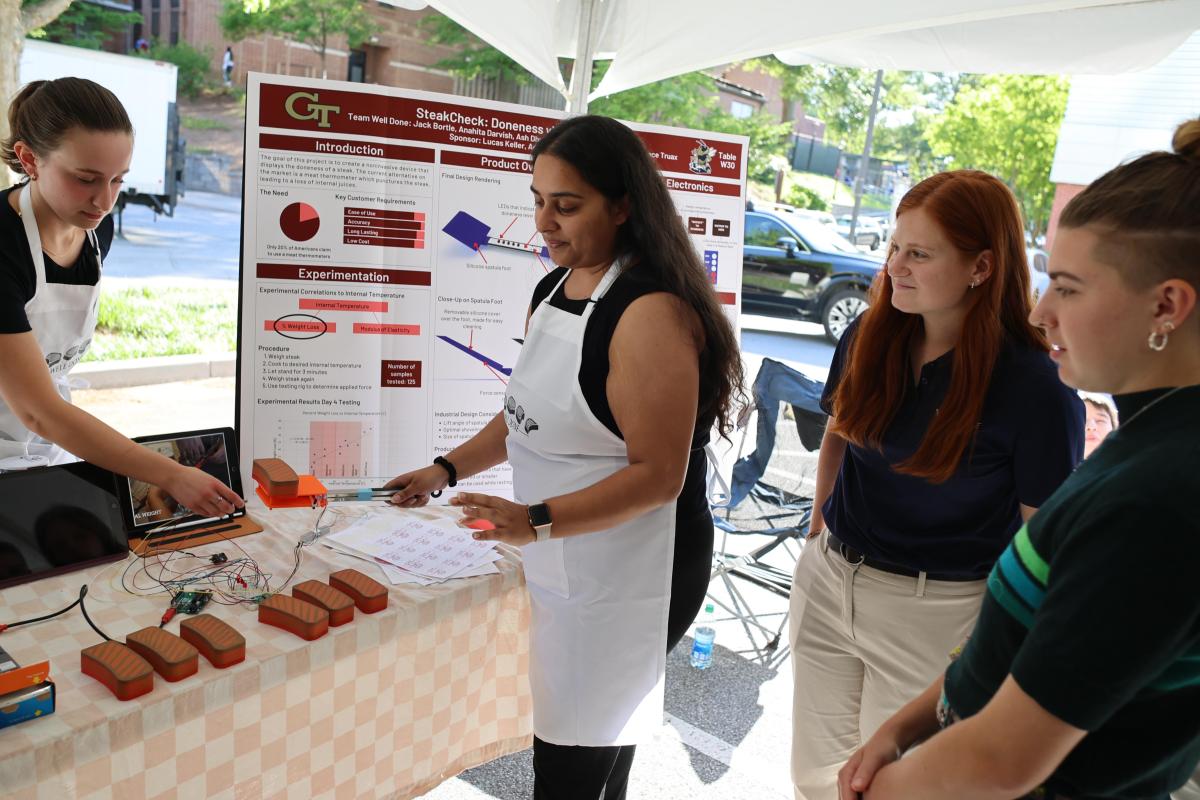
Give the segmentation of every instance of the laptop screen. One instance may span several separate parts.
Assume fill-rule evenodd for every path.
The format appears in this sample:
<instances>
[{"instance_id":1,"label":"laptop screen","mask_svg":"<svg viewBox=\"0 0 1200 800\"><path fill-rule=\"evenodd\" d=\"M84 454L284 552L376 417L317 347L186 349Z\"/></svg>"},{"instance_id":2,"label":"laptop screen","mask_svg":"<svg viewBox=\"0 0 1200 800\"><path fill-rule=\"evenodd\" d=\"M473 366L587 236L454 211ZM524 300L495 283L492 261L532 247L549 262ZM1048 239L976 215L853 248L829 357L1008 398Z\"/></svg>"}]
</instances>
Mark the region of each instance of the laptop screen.
<instances>
[{"instance_id":1,"label":"laptop screen","mask_svg":"<svg viewBox=\"0 0 1200 800\"><path fill-rule=\"evenodd\" d=\"M196 467L221 481L240 495L241 485L234 448L232 429L223 428L134 439L141 445L186 466ZM209 523L218 518L200 518L160 487L138 480L126 477L126 514L130 536L136 537L150 530L163 531ZM244 513L244 509L233 515L238 516Z\"/></svg>"},{"instance_id":2,"label":"laptop screen","mask_svg":"<svg viewBox=\"0 0 1200 800\"><path fill-rule=\"evenodd\" d=\"M124 558L128 549L116 487L116 478L111 472L87 463L81 462L0 474L0 588Z\"/></svg>"}]
</instances>

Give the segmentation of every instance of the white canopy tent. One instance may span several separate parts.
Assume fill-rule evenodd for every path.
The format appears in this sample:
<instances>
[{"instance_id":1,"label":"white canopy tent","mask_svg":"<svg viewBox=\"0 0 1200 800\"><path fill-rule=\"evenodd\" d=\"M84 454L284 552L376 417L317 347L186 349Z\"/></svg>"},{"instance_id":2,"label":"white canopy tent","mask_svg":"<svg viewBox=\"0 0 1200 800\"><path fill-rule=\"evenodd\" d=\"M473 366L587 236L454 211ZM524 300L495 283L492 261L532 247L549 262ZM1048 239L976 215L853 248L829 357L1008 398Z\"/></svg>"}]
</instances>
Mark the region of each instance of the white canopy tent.
<instances>
[{"instance_id":1,"label":"white canopy tent","mask_svg":"<svg viewBox=\"0 0 1200 800\"><path fill-rule=\"evenodd\" d=\"M743 0L729 3L716 0L428 0L428 4L458 22L569 97L571 110L584 111L588 100L692 71L774 53L787 63L821 62L879 69L978 72L1070 73L1108 74L1145 68L1157 63L1200 27L1200 0L859 0L849 5L823 0ZM558 58L571 58L581 67L574 74L590 75L592 59L613 61L598 89L588 95L586 82L573 80L570 89L563 83ZM410 8L425 5L421 0L391 0Z\"/></svg>"}]
</instances>

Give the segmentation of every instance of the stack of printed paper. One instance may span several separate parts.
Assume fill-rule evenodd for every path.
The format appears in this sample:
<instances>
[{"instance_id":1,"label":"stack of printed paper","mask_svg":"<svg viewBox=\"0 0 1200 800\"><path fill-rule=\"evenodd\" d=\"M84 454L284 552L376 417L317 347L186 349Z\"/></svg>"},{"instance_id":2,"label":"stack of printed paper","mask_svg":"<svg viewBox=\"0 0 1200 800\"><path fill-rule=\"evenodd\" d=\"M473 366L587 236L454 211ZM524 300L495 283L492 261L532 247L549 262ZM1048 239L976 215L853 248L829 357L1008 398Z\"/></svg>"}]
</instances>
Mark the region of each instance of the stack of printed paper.
<instances>
[{"instance_id":1,"label":"stack of printed paper","mask_svg":"<svg viewBox=\"0 0 1200 800\"><path fill-rule=\"evenodd\" d=\"M392 584L409 583L429 586L449 579L499 573L493 562L502 557L492 542L473 540L470 530L459 527L449 520L435 522L408 516L401 513L382 513L364 519L337 533L326 536L322 541L332 549L375 563Z\"/></svg>"}]
</instances>

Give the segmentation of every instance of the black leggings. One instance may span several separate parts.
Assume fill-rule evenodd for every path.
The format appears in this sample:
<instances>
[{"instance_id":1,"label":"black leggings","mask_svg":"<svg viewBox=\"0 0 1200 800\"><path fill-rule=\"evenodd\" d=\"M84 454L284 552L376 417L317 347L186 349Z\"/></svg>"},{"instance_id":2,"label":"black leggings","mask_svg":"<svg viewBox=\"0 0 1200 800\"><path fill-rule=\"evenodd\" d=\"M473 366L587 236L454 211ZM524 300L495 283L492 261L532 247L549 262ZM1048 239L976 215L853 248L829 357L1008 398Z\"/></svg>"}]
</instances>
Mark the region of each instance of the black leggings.
<instances>
[{"instance_id":1,"label":"black leggings","mask_svg":"<svg viewBox=\"0 0 1200 800\"><path fill-rule=\"evenodd\" d=\"M625 800L629 774L635 749L635 745L590 747L555 745L534 737L533 762L535 775L534 800Z\"/></svg>"},{"instance_id":2,"label":"black leggings","mask_svg":"<svg viewBox=\"0 0 1200 800\"><path fill-rule=\"evenodd\" d=\"M629 777L635 745L596 747L554 745L535 738L533 747L535 779L534 800L625 800ZM671 651L690 627L703 603L709 581L714 535L711 516L706 510L702 515L694 515L684 522L677 522L668 618L667 652Z\"/></svg>"},{"instance_id":3,"label":"black leggings","mask_svg":"<svg viewBox=\"0 0 1200 800\"><path fill-rule=\"evenodd\" d=\"M702 513L691 515L687 520L677 521L672 574L672 586L668 615L667 652L671 651L692 625L704 602L711 574L714 539L714 529L710 512L706 508Z\"/></svg>"}]
</instances>

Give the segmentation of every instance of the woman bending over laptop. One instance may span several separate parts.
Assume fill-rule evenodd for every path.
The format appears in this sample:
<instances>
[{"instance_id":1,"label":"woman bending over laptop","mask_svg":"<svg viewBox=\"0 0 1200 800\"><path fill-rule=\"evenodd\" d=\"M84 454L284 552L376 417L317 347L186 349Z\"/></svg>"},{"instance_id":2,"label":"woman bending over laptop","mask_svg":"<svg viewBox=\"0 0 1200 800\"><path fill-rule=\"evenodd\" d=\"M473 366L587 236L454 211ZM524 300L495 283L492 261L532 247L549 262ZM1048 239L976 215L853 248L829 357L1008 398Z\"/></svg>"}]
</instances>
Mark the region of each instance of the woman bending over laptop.
<instances>
[{"instance_id":1,"label":"woman bending over laptop","mask_svg":"<svg viewBox=\"0 0 1200 800\"><path fill-rule=\"evenodd\" d=\"M132 156L133 130L124 108L110 91L91 81L75 78L31 82L21 90L8 108L11 136L0 144L0 159L28 180L0 195L0 470L64 463L78 457L121 474L160 486L195 513L222 516L243 505L242 499L216 478L141 447L70 403L69 373L90 346L95 328L102 263L113 238L111 212Z\"/></svg>"}]
</instances>

